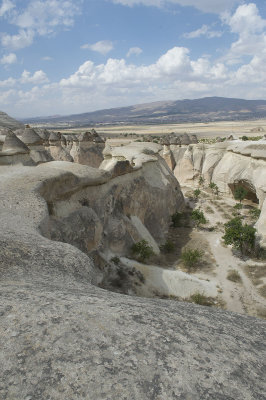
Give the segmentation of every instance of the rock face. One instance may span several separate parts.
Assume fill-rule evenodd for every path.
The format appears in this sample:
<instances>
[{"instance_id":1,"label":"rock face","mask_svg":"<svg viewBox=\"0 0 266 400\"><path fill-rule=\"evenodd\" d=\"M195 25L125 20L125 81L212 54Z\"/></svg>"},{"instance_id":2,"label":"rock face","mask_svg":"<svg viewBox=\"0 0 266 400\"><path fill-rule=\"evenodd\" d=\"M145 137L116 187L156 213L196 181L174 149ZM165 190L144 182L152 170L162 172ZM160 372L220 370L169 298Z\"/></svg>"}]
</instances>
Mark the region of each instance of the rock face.
<instances>
[{"instance_id":1,"label":"rock face","mask_svg":"<svg viewBox=\"0 0 266 400\"><path fill-rule=\"evenodd\" d=\"M49 170L53 168L67 169L77 173L85 180L92 176L101 176L101 185L93 180L93 184L84 185L83 182L74 189L66 190L70 185L64 180L64 188L58 183L53 182L52 188L48 185L44 185L41 193L50 206L50 216L42 221L41 230L44 235L54 240L71 243L85 252L96 250L103 254L125 255L135 241L144 239L134 223L135 216L139 219L140 224L147 229L153 238L160 243L164 240L169 224L171 215L184 206L183 197L178 183L164 161L158 154L150 155L145 155L145 145L139 146L126 146L122 149L117 147L112 150L113 155L106 160L101 166L102 172L82 166L56 162L43 165L41 170ZM121 160L121 150L124 155L124 161ZM120 163L126 163L126 170ZM134 162L130 155L131 151L134 156Z\"/></svg>"},{"instance_id":2,"label":"rock face","mask_svg":"<svg viewBox=\"0 0 266 400\"><path fill-rule=\"evenodd\" d=\"M98 168L103 160L104 140L93 130L80 135L80 138L76 135L68 135L64 136L57 132L49 132L44 129L34 129L27 126L24 128L18 128L15 132L11 131L13 139L13 142L17 136L19 141L23 143L30 151L29 157L7 157L6 153L1 155L6 158L1 158L0 163L5 165L21 163L25 165L29 165L29 163L38 164L55 160L58 161L68 161L91 166ZM2 150L6 137L9 137L10 142L10 131L7 127L0 130L0 151Z\"/></svg>"},{"instance_id":3,"label":"rock face","mask_svg":"<svg viewBox=\"0 0 266 400\"><path fill-rule=\"evenodd\" d=\"M232 142L224 142L211 145L205 144L199 144L179 147L171 144L166 160L169 166L169 151L175 160L176 164L173 170L176 177L181 184L193 184L193 182L198 182L199 177L202 176L208 185L211 181L216 183L221 193L232 195L236 187L240 185L244 187L248 190L247 198L258 204L262 212L257 224L257 228L261 246L266 248L266 213L265 201L266 195L266 140L261 140L257 142L244 142L235 140Z\"/></svg>"},{"instance_id":4,"label":"rock face","mask_svg":"<svg viewBox=\"0 0 266 400\"><path fill-rule=\"evenodd\" d=\"M23 128L23 124L11 117L7 114L1 111L0 112L0 131L2 127L3 128L8 128L13 130L16 129Z\"/></svg>"},{"instance_id":5,"label":"rock face","mask_svg":"<svg viewBox=\"0 0 266 400\"><path fill-rule=\"evenodd\" d=\"M96 264L101 252L106 255L107 246L123 253L131 236L140 235L141 229L135 231L137 217L155 238L162 237L166 220L176 207L182 206L183 199L177 182L155 148L149 149L143 146L108 149L102 170L67 162L54 162L41 164L36 167L17 166L0 167L0 290L1 346L0 399L34 399L43 400L88 399L92 400L121 399L151 400L180 399L264 399L266 391L265 380L266 355L265 342L265 321L245 316L184 303L126 296L96 287L103 263ZM118 176L114 161L125 161L132 168L131 172ZM50 237L55 232L54 241L40 233L45 229ZM97 249L98 255L92 262L93 249ZM78 228L75 236L72 228Z\"/></svg>"}]
</instances>

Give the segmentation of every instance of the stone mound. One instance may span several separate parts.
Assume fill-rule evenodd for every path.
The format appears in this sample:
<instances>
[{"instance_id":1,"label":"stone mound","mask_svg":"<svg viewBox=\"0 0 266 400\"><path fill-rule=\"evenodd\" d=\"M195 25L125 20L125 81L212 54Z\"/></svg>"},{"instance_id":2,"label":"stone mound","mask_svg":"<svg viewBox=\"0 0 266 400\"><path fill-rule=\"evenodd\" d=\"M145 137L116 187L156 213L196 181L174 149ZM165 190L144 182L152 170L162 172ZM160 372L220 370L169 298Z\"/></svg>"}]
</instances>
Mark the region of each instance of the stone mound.
<instances>
[{"instance_id":1,"label":"stone mound","mask_svg":"<svg viewBox=\"0 0 266 400\"><path fill-rule=\"evenodd\" d=\"M33 128L27 127L26 127L23 132L21 136L21 139L26 145L30 146L35 145L40 145L44 142L43 141L41 138Z\"/></svg>"},{"instance_id":2,"label":"stone mound","mask_svg":"<svg viewBox=\"0 0 266 400\"><path fill-rule=\"evenodd\" d=\"M18 153L29 153L30 150L10 129L6 134L5 141L3 145L2 151L9 151L11 150Z\"/></svg>"}]
</instances>

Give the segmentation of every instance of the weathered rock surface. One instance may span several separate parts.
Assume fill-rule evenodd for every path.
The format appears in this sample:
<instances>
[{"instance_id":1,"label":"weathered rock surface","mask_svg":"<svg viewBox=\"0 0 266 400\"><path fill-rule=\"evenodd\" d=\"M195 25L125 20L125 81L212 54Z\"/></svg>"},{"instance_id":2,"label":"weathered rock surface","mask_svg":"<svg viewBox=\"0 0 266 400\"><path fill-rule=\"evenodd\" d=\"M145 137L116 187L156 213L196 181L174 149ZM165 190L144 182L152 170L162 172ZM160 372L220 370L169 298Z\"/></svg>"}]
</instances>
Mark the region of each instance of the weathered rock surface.
<instances>
[{"instance_id":1,"label":"weathered rock surface","mask_svg":"<svg viewBox=\"0 0 266 400\"><path fill-rule=\"evenodd\" d=\"M130 297L100 289L93 284L98 281L98 272L88 254L69 244L44 238L38 229L44 221L52 217L61 221L80 210L80 219L75 223L79 225L83 218L101 223L103 230L109 229L108 219L115 217L123 208L123 213L131 212L138 216L150 230L160 229L157 221L166 211L160 211L159 218L151 211L165 206L160 198L164 190L169 198L171 193L167 187L173 178L165 165L154 155L147 161L147 155L139 151L139 157L133 158L129 149L125 158L132 164L133 172L111 179L110 172L64 162L41 163L38 167L0 167L0 213L1 219L0 242L0 317L1 321L0 348L1 365L0 374L0 398L4 400L15 399L52 400L79 399L98 400L115 399L157 400L174 399L235 399L264 399L266 392L265 378L266 362L265 335L266 322L245 316L178 302ZM140 181L143 197L135 195L131 184ZM112 157L118 157L119 150L114 150ZM110 229L107 236L113 240ZM85 207L92 210L84 214Z\"/></svg>"},{"instance_id":2,"label":"weathered rock surface","mask_svg":"<svg viewBox=\"0 0 266 400\"><path fill-rule=\"evenodd\" d=\"M7 114L1 111L0 112L0 131L2 127L3 128L8 128L14 130L14 129L18 129L23 127L23 124L18 121L15 119L11 117Z\"/></svg>"},{"instance_id":3,"label":"weathered rock surface","mask_svg":"<svg viewBox=\"0 0 266 400\"><path fill-rule=\"evenodd\" d=\"M29 157L11 157L4 154L5 158L1 158L0 163L2 165L8 165L21 163L25 165L29 165L29 160L34 164L39 164L55 160L58 161L66 161L73 162L98 168L103 159L104 140L98 135L96 131L86 132L78 137L77 135L62 135L58 132L49 132L44 129L34 129L28 126L24 128L18 128L15 132L11 132L13 136L13 143L16 138L31 150ZM2 150L6 137L10 136L9 128L2 128L0 131L0 151ZM7 148L7 142L5 146Z\"/></svg>"},{"instance_id":4,"label":"weathered rock surface","mask_svg":"<svg viewBox=\"0 0 266 400\"><path fill-rule=\"evenodd\" d=\"M198 144L182 147L171 145L169 150L171 152L176 162L174 169L174 173L179 182L184 185L199 181L198 180L201 175L208 185L211 181L216 183L221 193L232 195L236 187L240 185L244 187L248 190L248 198L258 203L262 212L257 224L258 235L262 246L266 248L266 242L265 207L264 205L266 197L266 140L261 140L257 142L243 142L238 140L231 142L224 142L211 145L205 144ZM169 161L169 153L166 160Z\"/></svg>"}]
</instances>

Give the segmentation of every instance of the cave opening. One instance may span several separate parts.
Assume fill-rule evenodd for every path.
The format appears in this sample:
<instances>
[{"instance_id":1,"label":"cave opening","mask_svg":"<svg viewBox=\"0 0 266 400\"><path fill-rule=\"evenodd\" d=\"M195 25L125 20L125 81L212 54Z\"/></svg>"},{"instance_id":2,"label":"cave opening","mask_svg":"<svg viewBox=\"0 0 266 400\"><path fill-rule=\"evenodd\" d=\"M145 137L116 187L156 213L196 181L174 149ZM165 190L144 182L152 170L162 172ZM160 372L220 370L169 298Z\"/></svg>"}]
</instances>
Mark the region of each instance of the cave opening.
<instances>
[{"instance_id":1,"label":"cave opening","mask_svg":"<svg viewBox=\"0 0 266 400\"><path fill-rule=\"evenodd\" d=\"M234 184L228 184L229 187L234 197L234 194L237 188L241 187L245 189L247 192L246 196L245 196L244 200L248 200L251 201L256 204L259 204L259 200L256 194L256 191L254 187L247 182L241 181L237 182L232 183Z\"/></svg>"}]
</instances>

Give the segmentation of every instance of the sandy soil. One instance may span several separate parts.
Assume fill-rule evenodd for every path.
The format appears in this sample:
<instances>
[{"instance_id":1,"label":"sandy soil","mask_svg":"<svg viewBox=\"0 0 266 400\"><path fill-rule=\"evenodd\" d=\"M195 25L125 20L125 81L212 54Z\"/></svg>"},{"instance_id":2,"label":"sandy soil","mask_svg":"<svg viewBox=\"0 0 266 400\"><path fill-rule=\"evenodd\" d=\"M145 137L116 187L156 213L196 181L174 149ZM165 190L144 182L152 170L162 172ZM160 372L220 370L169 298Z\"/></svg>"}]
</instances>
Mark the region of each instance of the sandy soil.
<instances>
[{"instance_id":1,"label":"sandy soil","mask_svg":"<svg viewBox=\"0 0 266 400\"><path fill-rule=\"evenodd\" d=\"M199 230L198 234L203 237L208 244L205 248L205 252L209 253L209 257L214 261L211 273L208 270L200 268L195 272L195 276L204 278L215 279L218 283L220 294L221 303L224 303L224 308L231 311L248 314L259 317L266 317L266 300L263 289L266 281L266 263L262 261L256 261L244 258L232 251L231 247L226 247L223 243L222 237L224 232L223 225L228 219L232 218L233 207L236 203L234 199L225 197L218 199L207 190L202 190L202 196L199 200L197 206L201 208L209 222L204 230ZM228 273L233 270L237 271L241 279L239 282L233 282L227 278ZM257 274L260 272L258 280L251 279L252 275L246 267L251 264L256 268ZM249 221L248 212L251 202L247 201L245 207L241 213L245 216L245 220ZM215 231L206 231L209 226L215 227Z\"/></svg>"},{"instance_id":2,"label":"sandy soil","mask_svg":"<svg viewBox=\"0 0 266 400\"><path fill-rule=\"evenodd\" d=\"M174 131L181 134L185 132L189 134L197 134L199 138L204 138L220 136L227 136L231 134L238 136L248 135L249 136L256 136L266 134L266 119L261 120L239 121L227 121L204 123L189 123L175 124L143 125L121 125L95 126L96 131L101 135L112 137L115 137L126 134L128 135L132 134L143 135L147 134L154 135L161 135L170 133ZM63 129L60 132L67 133L78 133L92 129L91 127L78 128L69 130ZM262 128L264 132L256 132L256 128ZM131 137L126 137L127 141ZM255 133L251 131L255 129Z\"/></svg>"}]
</instances>

